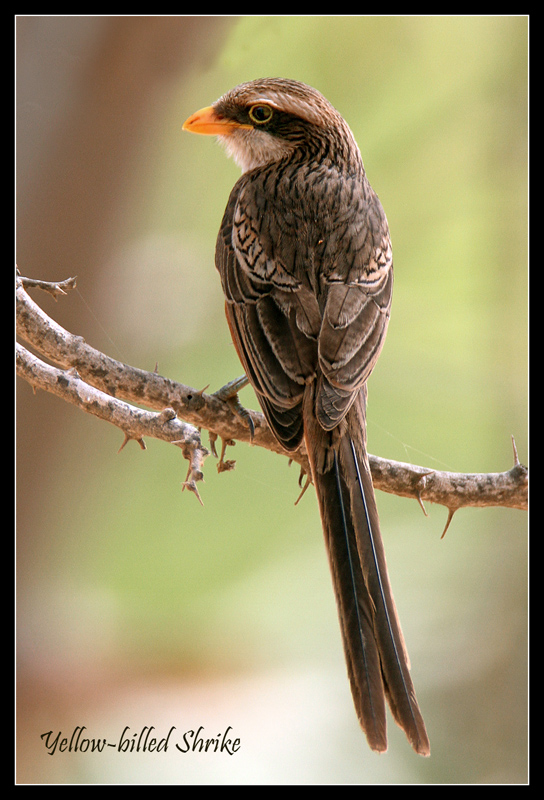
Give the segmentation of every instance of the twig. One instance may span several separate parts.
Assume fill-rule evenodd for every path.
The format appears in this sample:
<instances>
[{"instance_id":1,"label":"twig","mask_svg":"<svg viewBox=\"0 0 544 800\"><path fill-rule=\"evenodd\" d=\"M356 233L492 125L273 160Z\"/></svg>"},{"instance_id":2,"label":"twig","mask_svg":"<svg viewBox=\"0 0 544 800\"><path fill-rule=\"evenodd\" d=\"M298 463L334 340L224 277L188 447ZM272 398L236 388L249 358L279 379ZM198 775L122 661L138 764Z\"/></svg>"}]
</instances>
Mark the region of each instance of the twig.
<instances>
[{"instance_id":1,"label":"twig","mask_svg":"<svg viewBox=\"0 0 544 800\"><path fill-rule=\"evenodd\" d=\"M218 436L223 442L220 465L230 469L235 463L223 459L226 444L235 441L243 441L286 456L300 466L303 473L308 473L308 460L303 446L294 454L286 453L272 435L261 412L247 411L251 426L229 391L210 394L173 381L158 374L135 368L109 357L88 345L82 338L67 331L47 315L26 293L25 284L60 293L43 282L17 278L17 333L41 355L58 366L50 366L24 348L18 349L18 373L32 385L54 393L86 411L109 421L123 430L127 441L135 438L142 446L145 435L180 445L191 465L184 486L197 494L196 482L202 479L202 463L209 451L200 444L199 428L210 430L211 451ZM416 499L424 510L424 502L440 504L449 509L447 528L456 510L463 507L498 506L526 510L528 505L528 470L519 462L514 442L514 466L509 471L498 473L470 474L439 471L368 455L375 487L385 492ZM74 287L70 280L53 284L63 291ZM137 403L160 413L140 410L131 403ZM236 384L238 389L245 384L240 379Z\"/></svg>"},{"instance_id":2,"label":"twig","mask_svg":"<svg viewBox=\"0 0 544 800\"><path fill-rule=\"evenodd\" d=\"M65 280L64 281L54 282L45 281L23 277L20 279L22 284L26 288L39 288L52 296L56 301L59 295L67 295L68 292L76 287L77 276Z\"/></svg>"},{"instance_id":3,"label":"twig","mask_svg":"<svg viewBox=\"0 0 544 800\"><path fill-rule=\"evenodd\" d=\"M103 392L82 380L75 369L61 370L45 363L17 342L16 347L17 372L35 389L41 389L54 394L80 409L114 425L121 429L125 437L119 451L131 440L136 440L144 450L143 436L147 436L169 442L181 448L185 457L190 463L188 475L185 481L197 496L196 482L203 479L202 464L209 452L201 443L198 429L178 419L175 411L171 408L165 408L160 412L153 412L140 409Z\"/></svg>"}]
</instances>

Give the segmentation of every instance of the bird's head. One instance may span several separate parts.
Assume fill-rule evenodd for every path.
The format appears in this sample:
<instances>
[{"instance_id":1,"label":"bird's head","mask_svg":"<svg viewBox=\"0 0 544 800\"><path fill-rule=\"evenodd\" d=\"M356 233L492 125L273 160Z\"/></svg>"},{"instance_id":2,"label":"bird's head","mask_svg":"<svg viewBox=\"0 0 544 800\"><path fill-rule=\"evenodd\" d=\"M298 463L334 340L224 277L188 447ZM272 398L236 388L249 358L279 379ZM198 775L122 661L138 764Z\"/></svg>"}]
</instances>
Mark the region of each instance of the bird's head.
<instances>
[{"instance_id":1,"label":"bird's head","mask_svg":"<svg viewBox=\"0 0 544 800\"><path fill-rule=\"evenodd\" d=\"M361 166L359 151L349 127L342 117L318 91L298 81L274 78L264 78L239 85L221 97L212 105L198 111L187 119L183 126L186 131L203 134L216 135L243 172L291 157L297 152L303 156L330 160L348 167Z\"/></svg>"}]
</instances>

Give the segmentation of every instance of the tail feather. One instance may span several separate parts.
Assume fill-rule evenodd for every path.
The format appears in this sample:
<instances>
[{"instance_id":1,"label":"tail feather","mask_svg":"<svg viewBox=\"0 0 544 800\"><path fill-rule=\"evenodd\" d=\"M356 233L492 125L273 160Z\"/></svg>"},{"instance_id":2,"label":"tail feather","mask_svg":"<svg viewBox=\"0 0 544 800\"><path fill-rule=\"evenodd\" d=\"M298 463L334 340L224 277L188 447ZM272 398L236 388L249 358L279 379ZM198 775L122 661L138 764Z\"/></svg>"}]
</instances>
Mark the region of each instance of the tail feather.
<instances>
[{"instance_id":1,"label":"tail feather","mask_svg":"<svg viewBox=\"0 0 544 800\"><path fill-rule=\"evenodd\" d=\"M347 461L351 457L357 478L355 491L352 490L354 528L366 583L375 608L374 630L380 657L385 692L395 721L405 732L414 749L423 755L429 755L430 747L423 719L419 708L410 674L410 663L389 580L371 476L366 452L358 456L354 440L346 436L340 448L348 450ZM363 514L358 508L362 504Z\"/></svg>"},{"instance_id":2,"label":"tail feather","mask_svg":"<svg viewBox=\"0 0 544 800\"><path fill-rule=\"evenodd\" d=\"M356 711L371 748L380 752L387 750L385 703L386 696L396 723L403 729L416 752L427 756L431 750L409 671L409 661L389 581L371 477L363 442L345 433L335 445L332 464L322 460L320 469L314 453L310 455L337 602L348 672Z\"/></svg>"},{"instance_id":3,"label":"tail feather","mask_svg":"<svg viewBox=\"0 0 544 800\"><path fill-rule=\"evenodd\" d=\"M379 653L373 634L373 609L371 599L364 585L359 553L351 529L349 517L349 505L346 509L341 476L336 453L334 459L334 474L341 524L341 537L334 528L327 526L329 535L328 550L335 578L334 582L339 602L340 617L348 671L358 717L373 750L382 752L387 749L386 718L383 686L381 677Z\"/></svg>"}]
</instances>

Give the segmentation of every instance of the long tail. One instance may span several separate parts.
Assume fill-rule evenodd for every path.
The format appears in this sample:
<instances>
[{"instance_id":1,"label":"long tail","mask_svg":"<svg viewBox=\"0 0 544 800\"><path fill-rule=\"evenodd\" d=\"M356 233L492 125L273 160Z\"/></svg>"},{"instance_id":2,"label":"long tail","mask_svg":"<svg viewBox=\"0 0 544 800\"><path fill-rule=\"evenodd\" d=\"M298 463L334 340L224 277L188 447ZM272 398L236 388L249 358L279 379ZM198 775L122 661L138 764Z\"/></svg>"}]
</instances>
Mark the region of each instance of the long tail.
<instances>
[{"instance_id":1,"label":"long tail","mask_svg":"<svg viewBox=\"0 0 544 800\"><path fill-rule=\"evenodd\" d=\"M323 459L316 455L316 448L307 440L338 608L347 666L356 712L371 748L381 752L387 750L385 702L386 696L395 721L405 732L414 750L421 755L430 755L430 745L409 672L409 661L389 581L370 471L362 437L345 433ZM322 438L331 435L321 431Z\"/></svg>"}]
</instances>

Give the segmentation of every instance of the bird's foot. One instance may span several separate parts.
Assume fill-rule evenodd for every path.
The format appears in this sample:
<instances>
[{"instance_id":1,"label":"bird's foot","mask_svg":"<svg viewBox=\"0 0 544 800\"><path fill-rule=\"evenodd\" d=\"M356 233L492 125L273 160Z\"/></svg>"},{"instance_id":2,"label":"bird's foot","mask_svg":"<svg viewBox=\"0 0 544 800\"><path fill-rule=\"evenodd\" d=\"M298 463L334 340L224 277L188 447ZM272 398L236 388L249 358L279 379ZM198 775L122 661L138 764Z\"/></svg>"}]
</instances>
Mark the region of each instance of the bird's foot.
<instances>
[{"instance_id":1,"label":"bird's foot","mask_svg":"<svg viewBox=\"0 0 544 800\"><path fill-rule=\"evenodd\" d=\"M243 407L238 396L238 392L250 383L245 375L231 381L212 394L213 396L227 403L234 413L247 424L249 428L251 439L253 439L255 431L254 423L248 410Z\"/></svg>"}]
</instances>

